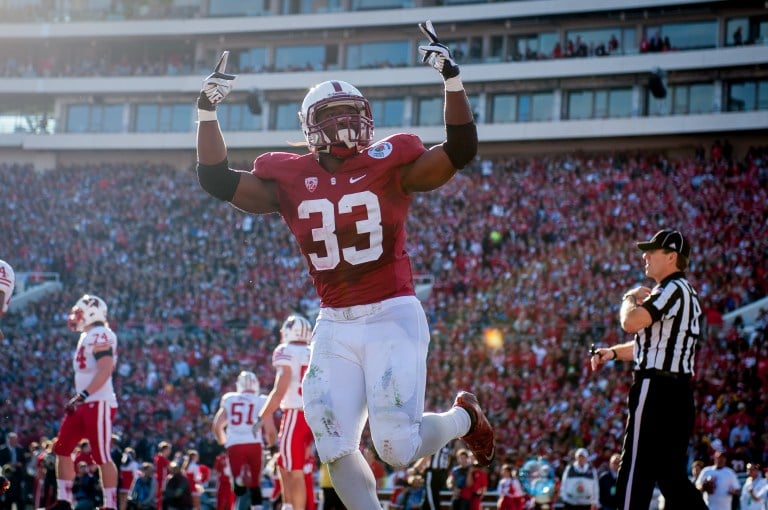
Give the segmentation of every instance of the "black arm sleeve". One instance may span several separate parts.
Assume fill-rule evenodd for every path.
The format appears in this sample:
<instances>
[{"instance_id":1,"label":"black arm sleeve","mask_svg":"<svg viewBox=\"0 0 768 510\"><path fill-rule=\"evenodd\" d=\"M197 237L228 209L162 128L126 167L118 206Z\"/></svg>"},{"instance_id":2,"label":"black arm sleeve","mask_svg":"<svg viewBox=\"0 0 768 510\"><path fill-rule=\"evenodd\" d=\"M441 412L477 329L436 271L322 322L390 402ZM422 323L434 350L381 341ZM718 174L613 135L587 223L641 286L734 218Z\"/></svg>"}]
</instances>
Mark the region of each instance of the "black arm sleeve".
<instances>
[{"instance_id":1,"label":"black arm sleeve","mask_svg":"<svg viewBox=\"0 0 768 510\"><path fill-rule=\"evenodd\" d=\"M220 200L229 202L233 198L241 177L240 173L229 168L227 158L220 163L212 165L205 165L197 162L197 172L199 183L204 190L214 197Z\"/></svg>"},{"instance_id":2,"label":"black arm sleeve","mask_svg":"<svg viewBox=\"0 0 768 510\"><path fill-rule=\"evenodd\" d=\"M477 129L474 122L461 125L446 125L446 140L443 144L443 148L456 169L464 168L476 156L478 145Z\"/></svg>"},{"instance_id":3,"label":"black arm sleeve","mask_svg":"<svg viewBox=\"0 0 768 510\"><path fill-rule=\"evenodd\" d=\"M109 349L104 350L96 352L94 352L94 358L97 360L103 357L107 356L112 357L113 355L113 350L111 346Z\"/></svg>"}]
</instances>

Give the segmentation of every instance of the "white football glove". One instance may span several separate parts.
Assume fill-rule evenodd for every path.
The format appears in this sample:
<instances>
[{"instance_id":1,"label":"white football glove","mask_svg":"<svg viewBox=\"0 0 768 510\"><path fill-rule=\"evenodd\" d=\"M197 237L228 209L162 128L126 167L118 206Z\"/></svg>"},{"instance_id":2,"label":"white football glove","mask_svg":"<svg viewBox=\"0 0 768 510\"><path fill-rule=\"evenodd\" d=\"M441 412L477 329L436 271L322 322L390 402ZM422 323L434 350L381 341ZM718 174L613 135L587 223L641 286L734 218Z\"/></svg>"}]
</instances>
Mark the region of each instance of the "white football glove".
<instances>
[{"instance_id":1,"label":"white football glove","mask_svg":"<svg viewBox=\"0 0 768 510\"><path fill-rule=\"evenodd\" d=\"M429 39L430 44L418 46L422 56L422 63L428 63L438 71L442 75L445 80L459 76L459 67L452 58L450 51L445 45L441 43L437 37L436 32L431 21L427 20L424 24L420 23L418 25L423 34Z\"/></svg>"},{"instance_id":2,"label":"white football glove","mask_svg":"<svg viewBox=\"0 0 768 510\"><path fill-rule=\"evenodd\" d=\"M197 103L199 109L205 110L214 111L216 107L231 91L236 75L224 74L228 61L229 51L224 51L214 70L214 72L205 78Z\"/></svg>"}]
</instances>

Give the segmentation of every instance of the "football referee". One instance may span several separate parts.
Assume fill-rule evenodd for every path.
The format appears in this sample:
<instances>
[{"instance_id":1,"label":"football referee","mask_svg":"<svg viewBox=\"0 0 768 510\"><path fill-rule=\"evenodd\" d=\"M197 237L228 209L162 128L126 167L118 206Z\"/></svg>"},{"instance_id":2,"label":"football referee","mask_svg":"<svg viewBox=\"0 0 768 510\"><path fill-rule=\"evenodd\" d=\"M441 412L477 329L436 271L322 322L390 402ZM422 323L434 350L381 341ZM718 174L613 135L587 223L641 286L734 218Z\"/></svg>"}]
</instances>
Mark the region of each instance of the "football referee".
<instances>
[{"instance_id":1,"label":"football referee","mask_svg":"<svg viewBox=\"0 0 768 510\"><path fill-rule=\"evenodd\" d=\"M622 510L648 510L656 483L665 498L668 509L707 510L702 495L687 478L687 450L695 415L691 379L693 375L696 346L701 330L701 308L697 294L685 277L691 251L689 242L679 230L665 229L656 233L650 241L636 243L643 254L645 275L658 283L652 288L640 286L630 290L623 295L619 316L622 329L635 335L633 341L593 351L591 362L594 370L610 360L634 360L634 380L628 397L629 415L626 427L617 482L618 508Z\"/></svg>"}]
</instances>

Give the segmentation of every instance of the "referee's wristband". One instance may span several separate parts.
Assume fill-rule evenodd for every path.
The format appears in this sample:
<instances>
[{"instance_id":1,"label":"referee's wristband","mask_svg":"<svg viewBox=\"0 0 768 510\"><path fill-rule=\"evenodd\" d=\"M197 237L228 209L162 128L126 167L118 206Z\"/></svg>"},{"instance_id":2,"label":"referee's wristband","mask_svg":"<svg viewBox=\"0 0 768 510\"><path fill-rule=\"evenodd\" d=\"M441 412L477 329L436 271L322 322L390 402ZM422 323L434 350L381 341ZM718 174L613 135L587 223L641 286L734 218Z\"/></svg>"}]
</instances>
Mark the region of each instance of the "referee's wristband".
<instances>
[{"instance_id":1,"label":"referee's wristband","mask_svg":"<svg viewBox=\"0 0 768 510\"><path fill-rule=\"evenodd\" d=\"M90 393L86 390L85 389L78 393L78 395L84 400L86 400L90 395Z\"/></svg>"}]
</instances>

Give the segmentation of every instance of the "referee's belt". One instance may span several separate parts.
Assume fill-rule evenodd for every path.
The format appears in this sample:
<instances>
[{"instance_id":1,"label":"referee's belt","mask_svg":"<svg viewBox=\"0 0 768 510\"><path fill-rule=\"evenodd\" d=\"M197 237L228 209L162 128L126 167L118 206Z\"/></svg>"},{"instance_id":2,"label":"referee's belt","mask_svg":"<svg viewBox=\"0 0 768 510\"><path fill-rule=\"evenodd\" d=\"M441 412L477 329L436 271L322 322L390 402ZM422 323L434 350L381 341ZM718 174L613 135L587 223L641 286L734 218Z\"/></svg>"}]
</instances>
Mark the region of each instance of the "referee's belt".
<instances>
[{"instance_id":1,"label":"referee's belt","mask_svg":"<svg viewBox=\"0 0 768 510\"><path fill-rule=\"evenodd\" d=\"M652 378L663 378L681 381L690 381L693 375L689 373L674 372L656 369L641 369L634 372L635 379Z\"/></svg>"}]
</instances>

